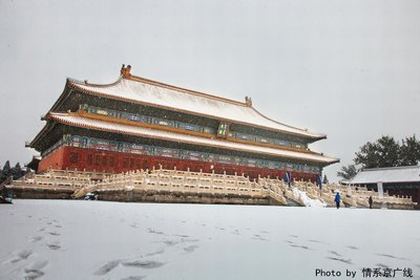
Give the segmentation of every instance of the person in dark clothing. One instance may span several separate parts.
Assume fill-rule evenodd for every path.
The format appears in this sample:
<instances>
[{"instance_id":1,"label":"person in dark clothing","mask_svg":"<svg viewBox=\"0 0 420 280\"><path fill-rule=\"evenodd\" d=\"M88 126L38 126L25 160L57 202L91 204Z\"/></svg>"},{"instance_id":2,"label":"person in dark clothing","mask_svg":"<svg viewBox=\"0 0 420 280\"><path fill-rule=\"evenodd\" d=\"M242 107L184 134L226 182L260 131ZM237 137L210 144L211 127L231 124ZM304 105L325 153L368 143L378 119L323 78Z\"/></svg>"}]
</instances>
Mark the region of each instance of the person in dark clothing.
<instances>
[{"instance_id":1,"label":"person in dark clothing","mask_svg":"<svg viewBox=\"0 0 420 280\"><path fill-rule=\"evenodd\" d=\"M369 208L372 209L373 204L373 200L372 196L370 196L368 201L369 203Z\"/></svg>"},{"instance_id":2,"label":"person in dark clothing","mask_svg":"<svg viewBox=\"0 0 420 280\"><path fill-rule=\"evenodd\" d=\"M337 209L341 208L340 207L341 196L340 195L338 191L335 196L335 201Z\"/></svg>"}]
</instances>

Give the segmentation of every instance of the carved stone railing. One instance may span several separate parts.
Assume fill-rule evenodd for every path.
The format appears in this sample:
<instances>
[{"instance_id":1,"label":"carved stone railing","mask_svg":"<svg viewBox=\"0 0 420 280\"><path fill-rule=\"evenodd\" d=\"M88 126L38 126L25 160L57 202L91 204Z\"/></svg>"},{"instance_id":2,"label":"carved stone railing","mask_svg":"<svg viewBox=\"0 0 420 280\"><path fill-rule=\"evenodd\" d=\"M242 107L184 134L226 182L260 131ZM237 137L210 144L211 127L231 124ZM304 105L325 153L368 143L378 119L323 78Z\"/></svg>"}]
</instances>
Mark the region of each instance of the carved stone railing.
<instances>
[{"instance_id":1,"label":"carved stone railing","mask_svg":"<svg viewBox=\"0 0 420 280\"><path fill-rule=\"evenodd\" d=\"M69 171L63 170L51 170L41 174L29 174L20 179L11 181L10 187L23 189L26 188L57 189L72 189L74 190L85 187L92 183L92 172Z\"/></svg>"},{"instance_id":2,"label":"carved stone railing","mask_svg":"<svg viewBox=\"0 0 420 280\"><path fill-rule=\"evenodd\" d=\"M377 193L364 187L357 188L335 184L324 184L321 189L312 182L294 181L291 187L278 178L261 178L251 181L249 177L242 175L233 175L185 171L175 170L166 170L161 167L157 169L132 171L120 174L107 174L95 172L90 172L62 170L51 170L43 174L30 174L21 179L12 181L11 185L16 188L70 189L74 190L74 197L79 198L89 192L109 190L140 190L156 192L174 192L194 194L213 194L256 197L270 197L279 204L287 205L289 200L293 204L304 205L300 195L304 194L311 199L316 199L330 206L334 206L335 191L339 191L343 202L346 206L355 207L369 207L368 197L372 197L375 206L382 205L391 208L411 209L416 205L409 196L404 197L392 196L385 192L382 198Z\"/></svg>"},{"instance_id":3,"label":"carved stone railing","mask_svg":"<svg viewBox=\"0 0 420 280\"><path fill-rule=\"evenodd\" d=\"M369 190L365 187L361 187L357 189L342 185L334 184L324 184L321 189L312 182L298 181L294 181L292 184L292 188L296 188L305 193L310 199L317 199L331 207L335 206L334 198L336 191L338 191L344 204L350 207L356 207L369 208L369 198L371 195L375 206L384 205L389 208L412 209L416 204L409 195L405 197L391 196L385 191L383 197L379 197L378 193L372 190ZM288 185L281 180L268 178L259 178L259 183L264 187L275 191L276 192L283 192L284 197L289 200L290 200L299 205L303 205L303 203L296 195Z\"/></svg>"},{"instance_id":4,"label":"carved stone railing","mask_svg":"<svg viewBox=\"0 0 420 280\"><path fill-rule=\"evenodd\" d=\"M281 194L265 189L256 182L251 182L248 178L243 176L209 173L172 170L156 169L158 170L142 170L113 175L105 177L102 181L92 185L86 186L75 193L75 197L80 197L89 192L95 191L116 190L139 190L159 192L163 191L196 194L203 194L243 196L261 198L270 196L279 203L285 204L285 199Z\"/></svg>"}]
</instances>

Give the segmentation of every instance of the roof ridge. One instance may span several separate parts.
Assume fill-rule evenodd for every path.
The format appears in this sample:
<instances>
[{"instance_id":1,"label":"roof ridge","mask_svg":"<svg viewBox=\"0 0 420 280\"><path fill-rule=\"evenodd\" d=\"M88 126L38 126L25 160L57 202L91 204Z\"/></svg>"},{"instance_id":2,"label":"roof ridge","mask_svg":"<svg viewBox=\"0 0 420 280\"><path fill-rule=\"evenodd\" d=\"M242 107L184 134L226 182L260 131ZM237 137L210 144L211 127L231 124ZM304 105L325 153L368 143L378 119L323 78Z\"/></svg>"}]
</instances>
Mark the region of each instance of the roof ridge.
<instances>
[{"instance_id":1,"label":"roof ridge","mask_svg":"<svg viewBox=\"0 0 420 280\"><path fill-rule=\"evenodd\" d=\"M100 84L87 82L89 81L87 80L82 81L80 80L68 77L67 80L67 82L79 85L85 85L97 87L107 87L115 85L119 83L123 78L123 77L121 74L118 79L116 81L106 84Z\"/></svg>"},{"instance_id":2,"label":"roof ridge","mask_svg":"<svg viewBox=\"0 0 420 280\"><path fill-rule=\"evenodd\" d=\"M362 170L362 172L365 171L372 171L385 170L402 169L420 169L420 166L416 165L412 165L410 166L402 166L386 167L367 168Z\"/></svg>"},{"instance_id":3,"label":"roof ridge","mask_svg":"<svg viewBox=\"0 0 420 280\"><path fill-rule=\"evenodd\" d=\"M234 104L239 105L246 107L251 107L246 104L246 102L242 102L238 100L227 98L213 94L211 94L199 91L177 86L164 82L158 81L143 77L132 75L129 76L131 77L123 77L123 79L132 80L132 81L148 83L153 85L167 88L179 91L185 93L217 100L227 102Z\"/></svg>"},{"instance_id":4,"label":"roof ridge","mask_svg":"<svg viewBox=\"0 0 420 280\"><path fill-rule=\"evenodd\" d=\"M129 80L137 82L141 82L178 91L180 92L208 98L225 102L229 102L229 103L246 107L253 107L246 104L248 103L237 100L223 97L218 95L206 93L204 92L190 89L173 85L165 82L158 81L143 77L134 75L126 76L120 75L118 79L114 82L106 84L100 84L88 82L88 80L80 80L68 77L67 80L73 84L93 86L96 87L107 87L112 86L117 84L123 80Z\"/></svg>"}]
</instances>

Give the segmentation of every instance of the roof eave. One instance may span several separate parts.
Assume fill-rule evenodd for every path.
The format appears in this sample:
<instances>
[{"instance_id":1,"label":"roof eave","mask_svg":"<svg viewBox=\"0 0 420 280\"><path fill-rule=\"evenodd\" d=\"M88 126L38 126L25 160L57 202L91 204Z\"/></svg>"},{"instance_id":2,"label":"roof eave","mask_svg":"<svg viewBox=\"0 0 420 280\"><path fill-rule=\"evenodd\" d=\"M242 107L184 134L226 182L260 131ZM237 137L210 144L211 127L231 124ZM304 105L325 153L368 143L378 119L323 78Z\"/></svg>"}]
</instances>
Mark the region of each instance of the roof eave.
<instances>
[{"instance_id":1,"label":"roof eave","mask_svg":"<svg viewBox=\"0 0 420 280\"><path fill-rule=\"evenodd\" d=\"M58 123L64 124L64 125L95 130L100 131L106 131L114 133L121 133L121 131L110 129L101 128L92 126L75 123L67 120L63 120L50 114L48 116L49 120L52 120ZM322 160L302 158L294 157L295 156L280 155L267 152L260 152L262 154L268 155L279 158L284 158L294 160L301 160L320 164L324 166L339 162L339 159L334 159L330 162ZM189 141L181 141L186 144L199 145L206 145L204 144L199 144ZM159 139L166 141L177 141L172 139L172 140L165 137L155 137ZM140 136L136 133L128 133L126 134L139 137L149 137L147 136ZM223 149L231 150L234 148L227 147L223 147ZM208 145L217 148L221 147L218 145ZM254 153L248 150L240 149L245 152ZM320 156L325 157L322 153Z\"/></svg>"},{"instance_id":2,"label":"roof eave","mask_svg":"<svg viewBox=\"0 0 420 280\"><path fill-rule=\"evenodd\" d=\"M300 131L300 132L293 133L293 132L284 131L284 133L297 134L301 135L300 136L308 138L313 139L316 141L324 138L325 137L326 139L326 135L322 134L318 134L311 132L310 133L307 129L303 129L299 128L280 122L268 117L257 110L255 107L251 106L252 109L258 114L262 117L270 121L286 127ZM280 130L278 131L282 131L284 130Z\"/></svg>"},{"instance_id":3,"label":"roof eave","mask_svg":"<svg viewBox=\"0 0 420 280\"><path fill-rule=\"evenodd\" d=\"M70 95L71 91L69 87L71 80L72 79L68 78L66 80L65 86L62 93L53 105L48 111L49 112L55 111L64 100Z\"/></svg>"},{"instance_id":4,"label":"roof eave","mask_svg":"<svg viewBox=\"0 0 420 280\"><path fill-rule=\"evenodd\" d=\"M46 122L44 126L33 139L32 141L31 141L27 144L25 144L25 147L30 148L32 148L39 152L37 143L39 142L43 135L44 135L49 132L48 131L52 129L54 125L54 123L49 122L49 114L50 116L49 112L47 115L43 117L47 122Z\"/></svg>"}]
</instances>

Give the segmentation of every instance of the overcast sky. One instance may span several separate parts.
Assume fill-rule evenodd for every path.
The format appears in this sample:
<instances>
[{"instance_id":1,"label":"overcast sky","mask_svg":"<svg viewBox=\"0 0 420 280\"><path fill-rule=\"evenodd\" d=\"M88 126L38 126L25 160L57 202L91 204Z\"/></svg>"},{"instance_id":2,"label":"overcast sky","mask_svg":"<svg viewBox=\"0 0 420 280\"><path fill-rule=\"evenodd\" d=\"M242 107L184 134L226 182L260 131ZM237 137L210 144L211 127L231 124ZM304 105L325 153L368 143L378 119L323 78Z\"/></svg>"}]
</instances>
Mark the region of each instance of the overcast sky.
<instances>
[{"instance_id":1,"label":"overcast sky","mask_svg":"<svg viewBox=\"0 0 420 280\"><path fill-rule=\"evenodd\" d=\"M0 80L1 110L0 165L7 161L27 163L35 152L24 148L25 141L33 138L43 126L40 116L45 114L62 92L67 77L96 82L111 82L117 79L121 64L132 64L134 74L177 85L240 100L251 95L255 108L278 121L328 134L328 139L311 145L312 149L341 159L341 163L326 168L325 172L332 180L342 164L350 164L359 146L387 134L398 139L415 134L420 137L420 1L333 0L329 1L296 0L286 1L98 1L20 1L0 0Z\"/></svg>"}]
</instances>

